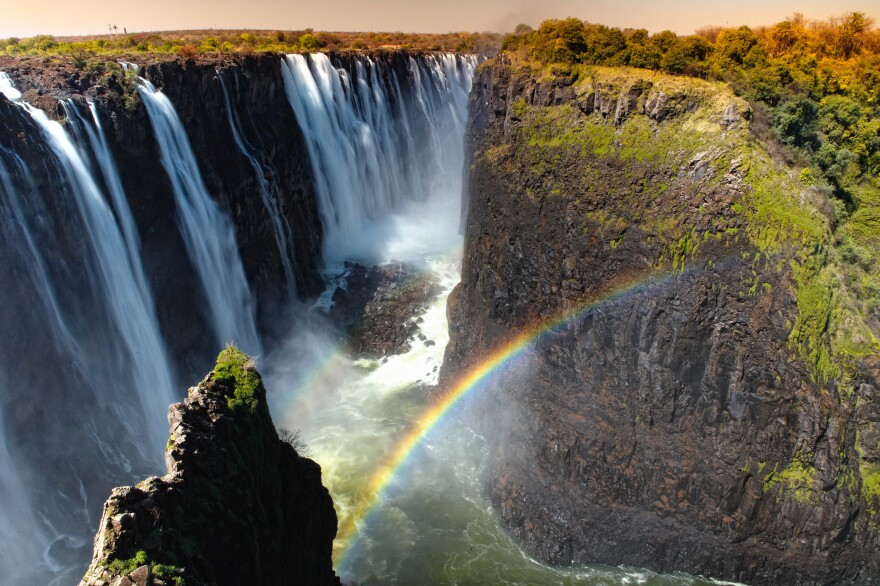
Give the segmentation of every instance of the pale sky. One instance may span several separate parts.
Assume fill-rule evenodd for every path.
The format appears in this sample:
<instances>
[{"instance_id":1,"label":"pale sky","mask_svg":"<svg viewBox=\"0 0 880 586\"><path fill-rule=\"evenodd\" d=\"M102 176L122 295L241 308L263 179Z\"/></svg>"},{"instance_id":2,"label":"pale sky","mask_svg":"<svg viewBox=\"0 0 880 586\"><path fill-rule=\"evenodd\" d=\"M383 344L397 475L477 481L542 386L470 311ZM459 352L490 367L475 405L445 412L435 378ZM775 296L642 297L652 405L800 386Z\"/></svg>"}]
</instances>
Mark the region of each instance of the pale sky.
<instances>
[{"instance_id":1,"label":"pale sky","mask_svg":"<svg viewBox=\"0 0 880 586\"><path fill-rule=\"evenodd\" d=\"M104 34L110 23L133 32L203 28L291 30L309 28L333 31L389 31L420 32L489 31L508 32L521 21L536 27L543 19L573 16L592 22L620 27L647 28L651 33L667 28L686 35L703 25L748 25L773 24L798 11L810 18L822 19L850 11L862 11L880 22L880 0L738 0L734 2L714 2L710 0L497 0L316 0L36 0L0 0L0 39L10 36Z\"/></svg>"}]
</instances>

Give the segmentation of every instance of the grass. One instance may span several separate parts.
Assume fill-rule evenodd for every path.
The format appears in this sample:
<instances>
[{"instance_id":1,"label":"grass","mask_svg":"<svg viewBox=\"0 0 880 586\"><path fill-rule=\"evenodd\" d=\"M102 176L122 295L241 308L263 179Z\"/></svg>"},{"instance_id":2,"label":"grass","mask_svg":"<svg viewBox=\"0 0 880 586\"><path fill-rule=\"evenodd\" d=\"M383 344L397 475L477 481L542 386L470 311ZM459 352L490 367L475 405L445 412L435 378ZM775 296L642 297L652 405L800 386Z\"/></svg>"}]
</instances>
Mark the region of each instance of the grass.
<instances>
[{"instance_id":1,"label":"grass","mask_svg":"<svg viewBox=\"0 0 880 586\"><path fill-rule=\"evenodd\" d=\"M139 567L147 564L148 560L146 552L143 550L138 550L131 558L125 559L114 559L107 564L107 567L112 573L123 576L129 574Z\"/></svg>"},{"instance_id":2,"label":"grass","mask_svg":"<svg viewBox=\"0 0 880 586\"><path fill-rule=\"evenodd\" d=\"M149 565L151 573L155 576L175 586L182 586L186 583L184 579L180 574L180 569L170 564L163 564L149 561L147 553L143 550L138 550L132 558L124 559L115 559L106 564L107 569L113 574L121 576L126 576L138 568L145 565Z\"/></svg>"},{"instance_id":3,"label":"grass","mask_svg":"<svg viewBox=\"0 0 880 586\"><path fill-rule=\"evenodd\" d=\"M880 465L876 464L867 464L863 463L860 468L862 483L862 494L867 504L869 512L873 515L880 513Z\"/></svg>"}]
</instances>

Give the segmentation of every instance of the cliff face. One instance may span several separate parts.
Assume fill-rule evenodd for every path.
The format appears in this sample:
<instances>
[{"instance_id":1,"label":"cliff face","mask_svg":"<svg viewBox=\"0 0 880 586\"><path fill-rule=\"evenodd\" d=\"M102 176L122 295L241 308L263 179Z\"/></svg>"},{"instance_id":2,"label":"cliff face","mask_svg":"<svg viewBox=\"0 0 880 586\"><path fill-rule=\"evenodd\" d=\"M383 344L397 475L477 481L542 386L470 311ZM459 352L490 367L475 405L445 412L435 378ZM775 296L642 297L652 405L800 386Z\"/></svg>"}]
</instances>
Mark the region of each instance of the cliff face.
<instances>
[{"instance_id":1,"label":"cliff face","mask_svg":"<svg viewBox=\"0 0 880 586\"><path fill-rule=\"evenodd\" d=\"M749 107L723 86L636 71L595 68L587 76L497 63L480 69L471 98L467 145L471 162L462 279L449 301L450 337L441 381L450 382L515 333L562 321L535 342L527 367L499 375L486 391L484 407L494 423L487 431L494 445L485 488L503 523L533 556L554 564L597 562L686 571L754 583L862 582L880 577L876 466L879 412L876 353L869 348L851 357L846 370L829 367L829 291L821 285L830 234L820 195L789 179L749 137ZM510 424L496 424L502 412Z\"/></svg>"},{"instance_id":2,"label":"cliff face","mask_svg":"<svg viewBox=\"0 0 880 586\"><path fill-rule=\"evenodd\" d=\"M248 358L232 347L221 353L214 370L198 385L189 389L187 399L169 408L171 435L166 450L167 475L149 478L135 487L116 488L106 502L96 538L92 562L81 584L179 584L295 584L326 585L339 584L332 570L332 543L336 533L336 516L329 493L322 485L319 465L299 455L292 446L279 439L270 417L262 381Z\"/></svg>"}]
</instances>

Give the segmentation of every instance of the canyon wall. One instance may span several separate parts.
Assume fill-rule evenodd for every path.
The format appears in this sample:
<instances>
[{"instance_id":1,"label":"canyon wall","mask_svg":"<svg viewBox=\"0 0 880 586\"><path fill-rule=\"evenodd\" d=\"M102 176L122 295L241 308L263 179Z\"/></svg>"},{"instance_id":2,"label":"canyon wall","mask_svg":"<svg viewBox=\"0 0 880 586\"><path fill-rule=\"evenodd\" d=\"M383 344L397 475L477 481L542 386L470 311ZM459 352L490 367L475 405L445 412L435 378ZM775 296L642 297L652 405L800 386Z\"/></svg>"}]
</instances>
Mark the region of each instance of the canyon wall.
<instances>
[{"instance_id":1,"label":"canyon wall","mask_svg":"<svg viewBox=\"0 0 880 586\"><path fill-rule=\"evenodd\" d=\"M493 445L485 489L502 522L533 556L552 564L624 564L766 584L864 583L880 577L877 476L880 403L876 347L851 353L844 368L833 368L829 339L844 310L832 314L827 301L837 294L819 280L828 263L830 230L823 195L799 183L749 136L750 107L723 85L626 69L552 69L498 60L479 69L471 96L466 155L471 158L462 279L449 300L450 337L441 380L449 383L517 333L538 331L525 363L498 374L479 403Z\"/></svg>"}]
</instances>

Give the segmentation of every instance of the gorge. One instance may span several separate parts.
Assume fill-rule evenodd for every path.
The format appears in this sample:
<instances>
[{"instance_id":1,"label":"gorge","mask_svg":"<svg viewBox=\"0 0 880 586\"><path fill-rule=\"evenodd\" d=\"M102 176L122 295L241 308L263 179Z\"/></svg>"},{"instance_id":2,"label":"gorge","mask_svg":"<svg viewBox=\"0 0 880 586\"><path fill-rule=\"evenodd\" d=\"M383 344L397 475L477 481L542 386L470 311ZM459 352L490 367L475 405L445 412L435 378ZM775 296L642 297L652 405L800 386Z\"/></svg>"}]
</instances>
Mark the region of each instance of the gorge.
<instances>
[{"instance_id":1,"label":"gorge","mask_svg":"<svg viewBox=\"0 0 880 586\"><path fill-rule=\"evenodd\" d=\"M819 192L802 186L750 133L751 107L723 84L624 68L594 68L589 77L466 55L394 51L373 53L261 55L120 63L100 59L88 69L24 58L0 57L0 263L6 279L0 316L5 332L0 370L0 508L0 567L14 584L74 584L87 566L103 502L116 486L134 484L161 471L161 454L189 448L166 428L165 413L191 387L186 406L208 406L233 392L203 377L229 342L256 358L276 425L301 431L307 447L277 466L303 482L296 507L316 510L316 552L337 534L332 567L344 583L703 584L710 578L749 583L867 583L878 578L878 499L867 482L880 453L880 413L876 353L869 353L832 377L817 374L810 356L830 333L809 337L804 284L820 297L806 268L828 247L829 224ZM320 480L329 488L340 524L332 530ZM357 337L398 337L388 346L357 342ZM134 490L164 491L169 475ZM272 569L254 580L296 580ZM189 415L176 405L169 416L176 427Z\"/></svg>"}]
</instances>

